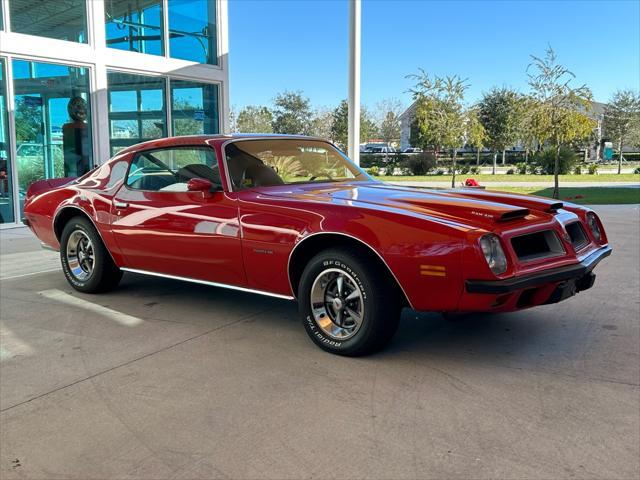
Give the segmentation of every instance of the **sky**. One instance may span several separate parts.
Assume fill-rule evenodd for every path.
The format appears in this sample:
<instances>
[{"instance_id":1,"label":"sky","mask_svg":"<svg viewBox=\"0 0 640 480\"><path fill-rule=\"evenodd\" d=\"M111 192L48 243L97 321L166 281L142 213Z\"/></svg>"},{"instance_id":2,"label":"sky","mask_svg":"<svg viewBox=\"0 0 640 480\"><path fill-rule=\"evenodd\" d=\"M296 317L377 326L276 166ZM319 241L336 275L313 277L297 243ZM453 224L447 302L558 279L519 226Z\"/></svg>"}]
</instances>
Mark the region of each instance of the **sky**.
<instances>
[{"instance_id":1,"label":"sky","mask_svg":"<svg viewBox=\"0 0 640 480\"><path fill-rule=\"evenodd\" d=\"M494 86L506 86L527 92L527 70L531 54L542 56L549 45L554 49L560 62L576 74L575 85L587 84L592 90L596 101L606 101L615 90L622 88L640 89L640 0L618 1L498 1L362 0L362 104L374 108L382 99L397 98L407 107L411 102L410 88L414 82L405 76L418 72L419 68L436 75L457 75L468 80L467 102L473 103ZM348 4L346 0L229 0L230 101L235 110L247 105L269 105L276 94L285 90L302 90L315 107L333 107L347 95L348 67Z\"/></svg>"}]
</instances>

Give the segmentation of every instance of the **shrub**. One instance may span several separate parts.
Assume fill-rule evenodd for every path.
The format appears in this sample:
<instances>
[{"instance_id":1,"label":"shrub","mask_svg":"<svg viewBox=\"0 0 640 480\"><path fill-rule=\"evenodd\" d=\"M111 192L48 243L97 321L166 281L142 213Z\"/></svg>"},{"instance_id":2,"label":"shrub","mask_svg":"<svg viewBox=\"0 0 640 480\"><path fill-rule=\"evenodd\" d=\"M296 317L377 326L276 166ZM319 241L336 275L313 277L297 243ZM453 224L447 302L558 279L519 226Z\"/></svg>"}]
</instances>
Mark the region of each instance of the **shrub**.
<instances>
[{"instance_id":1,"label":"shrub","mask_svg":"<svg viewBox=\"0 0 640 480\"><path fill-rule=\"evenodd\" d=\"M516 173L515 169L513 168L511 168L507 170L506 174L508 175L512 175Z\"/></svg>"},{"instance_id":2,"label":"shrub","mask_svg":"<svg viewBox=\"0 0 640 480\"><path fill-rule=\"evenodd\" d=\"M588 168L588 173L591 175L596 175L598 172L598 165L596 164L590 164Z\"/></svg>"},{"instance_id":3,"label":"shrub","mask_svg":"<svg viewBox=\"0 0 640 480\"><path fill-rule=\"evenodd\" d=\"M471 174L476 175L480 173L480 168L477 166L471 166L469 169L469 174Z\"/></svg>"},{"instance_id":4,"label":"shrub","mask_svg":"<svg viewBox=\"0 0 640 480\"><path fill-rule=\"evenodd\" d=\"M541 169L534 163L531 163L527 164L527 173L529 174L536 175L541 173Z\"/></svg>"},{"instance_id":5,"label":"shrub","mask_svg":"<svg viewBox=\"0 0 640 480\"><path fill-rule=\"evenodd\" d=\"M402 160L400 164L401 168L406 169L413 175L425 175L434 169L436 165L436 161L435 157L432 153L424 152L416 155L408 156Z\"/></svg>"},{"instance_id":6,"label":"shrub","mask_svg":"<svg viewBox=\"0 0 640 480\"><path fill-rule=\"evenodd\" d=\"M636 174L640 174L640 167L637 167L634 171L633 173Z\"/></svg>"},{"instance_id":7,"label":"shrub","mask_svg":"<svg viewBox=\"0 0 640 480\"><path fill-rule=\"evenodd\" d=\"M549 148L535 154L534 159L542 174L554 174L555 156L555 149ZM572 149L565 147L561 147L559 155L559 174L565 174L569 173L576 162L576 156Z\"/></svg>"},{"instance_id":8,"label":"shrub","mask_svg":"<svg viewBox=\"0 0 640 480\"><path fill-rule=\"evenodd\" d=\"M377 166L372 166L372 167L365 169L367 173L373 176L378 176L380 173L380 168Z\"/></svg>"},{"instance_id":9,"label":"shrub","mask_svg":"<svg viewBox=\"0 0 640 480\"><path fill-rule=\"evenodd\" d=\"M581 175L582 173L582 169L581 165L575 165L573 173L576 175Z\"/></svg>"},{"instance_id":10,"label":"shrub","mask_svg":"<svg viewBox=\"0 0 640 480\"><path fill-rule=\"evenodd\" d=\"M515 168L516 168L517 173L523 175L527 173L527 164L525 163L517 163Z\"/></svg>"},{"instance_id":11,"label":"shrub","mask_svg":"<svg viewBox=\"0 0 640 480\"><path fill-rule=\"evenodd\" d=\"M445 174L444 170L439 168L439 169L436 170L434 174L438 176L441 176Z\"/></svg>"}]
</instances>

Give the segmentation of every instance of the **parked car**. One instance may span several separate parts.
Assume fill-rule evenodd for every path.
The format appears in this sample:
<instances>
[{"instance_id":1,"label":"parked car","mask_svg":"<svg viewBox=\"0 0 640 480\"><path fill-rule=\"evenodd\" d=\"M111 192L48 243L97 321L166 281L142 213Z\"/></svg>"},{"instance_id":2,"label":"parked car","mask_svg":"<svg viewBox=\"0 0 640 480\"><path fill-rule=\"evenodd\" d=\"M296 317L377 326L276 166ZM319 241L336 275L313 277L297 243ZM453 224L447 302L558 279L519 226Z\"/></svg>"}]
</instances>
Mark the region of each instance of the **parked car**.
<instances>
[{"instance_id":1,"label":"parked car","mask_svg":"<svg viewBox=\"0 0 640 480\"><path fill-rule=\"evenodd\" d=\"M407 147L401 152L404 153L421 153L424 151L420 148L414 147Z\"/></svg>"},{"instance_id":2,"label":"parked car","mask_svg":"<svg viewBox=\"0 0 640 480\"><path fill-rule=\"evenodd\" d=\"M94 293L116 288L124 271L164 277L298 301L300 315L309 337L320 347L332 353L355 356L377 351L391 339L398 325L401 308L407 306L419 311L460 312L508 312L561 301L594 285L593 267L612 252L599 217L588 208L543 198L473 189L429 190L390 185L372 179L331 144L323 140L296 136L236 136L167 137L127 148L101 166L77 180L50 180L33 183L26 195L24 221L44 244L60 252L63 272L71 286L81 292Z\"/></svg>"},{"instance_id":3,"label":"parked car","mask_svg":"<svg viewBox=\"0 0 640 480\"><path fill-rule=\"evenodd\" d=\"M385 154L391 153L395 153L396 151L392 146L386 143L367 143L364 149L364 153Z\"/></svg>"}]
</instances>

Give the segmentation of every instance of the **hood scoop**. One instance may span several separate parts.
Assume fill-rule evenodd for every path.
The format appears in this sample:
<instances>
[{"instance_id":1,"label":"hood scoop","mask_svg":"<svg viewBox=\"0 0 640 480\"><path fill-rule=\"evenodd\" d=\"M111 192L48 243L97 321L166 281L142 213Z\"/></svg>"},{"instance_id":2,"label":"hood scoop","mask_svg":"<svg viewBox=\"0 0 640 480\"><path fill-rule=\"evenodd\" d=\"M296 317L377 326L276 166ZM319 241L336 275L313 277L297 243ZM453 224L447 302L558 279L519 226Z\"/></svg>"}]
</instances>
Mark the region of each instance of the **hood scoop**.
<instances>
[{"instance_id":1,"label":"hood scoop","mask_svg":"<svg viewBox=\"0 0 640 480\"><path fill-rule=\"evenodd\" d=\"M468 218L483 219L487 221L499 222L520 219L525 217L531 213L529 209L473 199L464 199L440 195L426 195L412 197L401 196L394 196L390 198L395 202L398 202L406 206L410 205L421 209L425 209L438 214L444 214L459 218Z\"/></svg>"},{"instance_id":2,"label":"hood scoop","mask_svg":"<svg viewBox=\"0 0 640 480\"><path fill-rule=\"evenodd\" d=\"M530 213L529 209L518 209L516 210L512 210L504 213L500 215L500 217L496 220L501 221L506 221L524 218Z\"/></svg>"},{"instance_id":3,"label":"hood scoop","mask_svg":"<svg viewBox=\"0 0 640 480\"><path fill-rule=\"evenodd\" d=\"M504 192L497 192L482 190L463 189L453 192L449 192L453 195L460 197L471 198L484 201L494 202L517 206L526 209L554 214L564 207L563 203L544 198L533 196L528 196L516 195Z\"/></svg>"}]
</instances>

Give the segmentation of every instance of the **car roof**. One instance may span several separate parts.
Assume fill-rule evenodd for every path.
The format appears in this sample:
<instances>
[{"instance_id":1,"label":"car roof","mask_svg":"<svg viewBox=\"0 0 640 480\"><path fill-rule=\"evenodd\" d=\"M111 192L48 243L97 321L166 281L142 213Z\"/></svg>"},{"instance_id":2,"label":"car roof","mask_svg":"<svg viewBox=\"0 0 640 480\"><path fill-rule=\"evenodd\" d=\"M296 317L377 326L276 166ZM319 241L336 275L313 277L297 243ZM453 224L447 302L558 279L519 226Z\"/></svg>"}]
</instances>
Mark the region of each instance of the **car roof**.
<instances>
[{"instance_id":1,"label":"car roof","mask_svg":"<svg viewBox=\"0 0 640 480\"><path fill-rule=\"evenodd\" d=\"M130 146L117 153L121 154L136 151L154 148L164 148L172 146L209 144L212 145L223 143L230 140L255 139L262 138L266 139L273 138L315 140L322 141L331 143L327 139L316 137L300 135L278 134L259 134L236 133L232 134L198 135L170 137L166 137L147 141Z\"/></svg>"}]
</instances>

